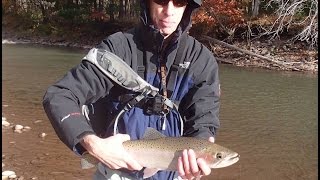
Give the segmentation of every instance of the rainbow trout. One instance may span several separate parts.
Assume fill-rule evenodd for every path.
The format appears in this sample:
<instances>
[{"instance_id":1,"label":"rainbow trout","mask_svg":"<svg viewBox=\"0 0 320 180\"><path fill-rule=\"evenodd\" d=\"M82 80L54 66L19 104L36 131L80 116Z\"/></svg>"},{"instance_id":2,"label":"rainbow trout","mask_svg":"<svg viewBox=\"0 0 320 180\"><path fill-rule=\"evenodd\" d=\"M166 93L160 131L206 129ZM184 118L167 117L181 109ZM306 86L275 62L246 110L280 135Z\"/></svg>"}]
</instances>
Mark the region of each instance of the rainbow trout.
<instances>
[{"instance_id":1,"label":"rainbow trout","mask_svg":"<svg viewBox=\"0 0 320 180\"><path fill-rule=\"evenodd\" d=\"M159 132L152 128L147 128L146 132L143 139L139 140L134 140L126 141L122 144L126 150L139 164L148 169L153 169L155 170L152 174L156 173L159 170L177 171L177 167L178 157L182 156L182 151L185 149L194 149L197 158L202 158L206 161L210 168L220 168L229 166L237 162L240 156L235 152L219 145L208 141L208 140L192 137L167 137ZM81 163L83 169L87 169L93 167L99 163L99 161L89 154L84 154Z\"/></svg>"}]
</instances>

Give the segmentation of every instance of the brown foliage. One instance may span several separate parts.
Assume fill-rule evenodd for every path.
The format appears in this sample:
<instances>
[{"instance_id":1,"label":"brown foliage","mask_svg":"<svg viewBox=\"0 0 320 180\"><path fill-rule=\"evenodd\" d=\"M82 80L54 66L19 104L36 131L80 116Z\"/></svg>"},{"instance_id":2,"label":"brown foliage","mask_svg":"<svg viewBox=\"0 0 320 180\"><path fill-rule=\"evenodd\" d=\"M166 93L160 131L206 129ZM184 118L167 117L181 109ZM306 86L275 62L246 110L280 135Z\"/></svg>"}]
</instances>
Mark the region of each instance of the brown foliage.
<instances>
[{"instance_id":1,"label":"brown foliage","mask_svg":"<svg viewBox=\"0 0 320 180\"><path fill-rule=\"evenodd\" d=\"M204 0L202 6L199 10L195 15L193 19L195 24L202 24L201 26L207 29L203 29L204 33L208 32L209 31L213 28L219 26L223 26L228 28L232 28L241 24L244 22L244 13L238 8L239 6L237 1L235 0Z\"/></svg>"},{"instance_id":2,"label":"brown foliage","mask_svg":"<svg viewBox=\"0 0 320 180\"><path fill-rule=\"evenodd\" d=\"M104 12L95 11L91 12L91 13L89 17L90 19L91 20L99 22L104 22L108 20L108 19Z\"/></svg>"}]
</instances>

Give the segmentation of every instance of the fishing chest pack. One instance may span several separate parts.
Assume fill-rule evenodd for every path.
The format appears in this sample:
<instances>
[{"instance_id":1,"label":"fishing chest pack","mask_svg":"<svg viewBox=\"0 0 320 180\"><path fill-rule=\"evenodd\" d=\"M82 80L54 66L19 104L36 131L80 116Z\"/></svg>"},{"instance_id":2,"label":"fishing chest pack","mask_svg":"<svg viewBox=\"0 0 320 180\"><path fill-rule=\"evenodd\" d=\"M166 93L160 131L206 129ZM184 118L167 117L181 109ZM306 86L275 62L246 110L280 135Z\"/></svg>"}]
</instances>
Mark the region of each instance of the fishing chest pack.
<instances>
[{"instance_id":1,"label":"fishing chest pack","mask_svg":"<svg viewBox=\"0 0 320 180\"><path fill-rule=\"evenodd\" d=\"M178 113L181 124L181 136L183 133L183 121L179 112L178 111L178 106L167 97L164 96L159 93L159 89L153 86L144 80L145 74L146 59L145 50L142 51L137 48L137 73L125 62L121 58L114 54L103 49L92 48L82 60L85 60L91 62L109 78L114 82L127 90L134 92L134 95L129 96L125 101L119 102L124 104L110 124L113 125L113 133L117 134L117 125L120 117L126 112L138 104L143 104L144 112L148 114L154 114L162 116L165 116L170 110L175 109ZM184 67L185 64L189 65L190 62L184 62L182 57L186 44L187 35L183 34L173 63L170 69L168 82L167 86L168 94L172 93L178 76L182 76L188 67ZM85 104L82 111L88 120L90 120L88 116L88 110ZM168 109L162 108L164 107L168 107Z\"/></svg>"}]
</instances>

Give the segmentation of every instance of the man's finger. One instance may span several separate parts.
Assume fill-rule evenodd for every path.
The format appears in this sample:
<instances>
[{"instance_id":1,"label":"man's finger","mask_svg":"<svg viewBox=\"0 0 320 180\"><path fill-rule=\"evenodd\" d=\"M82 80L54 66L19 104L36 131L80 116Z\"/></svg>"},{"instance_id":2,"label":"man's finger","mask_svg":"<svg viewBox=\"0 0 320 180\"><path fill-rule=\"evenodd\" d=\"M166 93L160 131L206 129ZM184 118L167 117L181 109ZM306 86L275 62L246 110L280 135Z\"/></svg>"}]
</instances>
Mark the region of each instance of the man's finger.
<instances>
[{"instance_id":1,"label":"man's finger","mask_svg":"<svg viewBox=\"0 0 320 180\"><path fill-rule=\"evenodd\" d=\"M185 177L185 173L183 165L182 157L180 157L179 156L178 161L177 169L181 178L184 178Z\"/></svg>"},{"instance_id":2,"label":"man's finger","mask_svg":"<svg viewBox=\"0 0 320 180\"><path fill-rule=\"evenodd\" d=\"M188 152L187 150L183 150L182 156L184 171L186 176L190 175L191 171L190 173L189 159L188 156Z\"/></svg>"},{"instance_id":3,"label":"man's finger","mask_svg":"<svg viewBox=\"0 0 320 180\"><path fill-rule=\"evenodd\" d=\"M141 170L143 167L135 160L128 154L125 159L126 165L128 168L128 169L133 170Z\"/></svg>"},{"instance_id":4,"label":"man's finger","mask_svg":"<svg viewBox=\"0 0 320 180\"><path fill-rule=\"evenodd\" d=\"M127 163L127 168L130 170L141 170L143 167L137 163Z\"/></svg>"},{"instance_id":5,"label":"man's finger","mask_svg":"<svg viewBox=\"0 0 320 180\"><path fill-rule=\"evenodd\" d=\"M103 164L105 164L111 169L119 169L122 168L114 163L110 163L106 162Z\"/></svg>"},{"instance_id":6,"label":"man's finger","mask_svg":"<svg viewBox=\"0 0 320 180\"><path fill-rule=\"evenodd\" d=\"M190 166L191 171L194 176L197 176L199 172L199 170L196 158L195 152L191 149L188 151L188 155Z\"/></svg>"},{"instance_id":7,"label":"man's finger","mask_svg":"<svg viewBox=\"0 0 320 180\"><path fill-rule=\"evenodd\" d=\"M206 176L210 174L211 173L211 169L207 164L204 159L200 158L198 158L197 161L197 163L202 172L202 174Z\"/></svg>"}]
</instances>

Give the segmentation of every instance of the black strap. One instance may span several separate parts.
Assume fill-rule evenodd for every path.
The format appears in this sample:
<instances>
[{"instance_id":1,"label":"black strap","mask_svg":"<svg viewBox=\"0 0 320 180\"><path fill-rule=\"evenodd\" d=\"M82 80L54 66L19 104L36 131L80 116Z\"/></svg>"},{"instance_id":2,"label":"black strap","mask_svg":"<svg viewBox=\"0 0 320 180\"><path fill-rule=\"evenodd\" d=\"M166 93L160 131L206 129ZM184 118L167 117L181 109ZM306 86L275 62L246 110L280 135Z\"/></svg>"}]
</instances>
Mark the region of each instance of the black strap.
<instances>
[{"instance_id":1,"label":"black strap","mask_svg":"<svg viewBox=\"0 0 320 180\"><path fill-rule=\"evenodd\" d=\"M187 33L183 33L181 37L180 43L178 47L177 53L175 57L174 61L170 69L169 79L167 84L168 96L169 97L171 96L174 89L174 88L178 75L184 73L185 69L183 68L179 68L179 64L183 63L183 56L184 52L187 42ZM137 72L140 77L145 78L147 68L145 67L146 65L146 53L144 49L141 52L141 50L137 48ZM136 32L136 35L139 35L139 32ZM143 48L143 45L139 46Z\"/></svg>"},{"instance_id":2,"label":"black strap","mask_svg":"<svg viewBox=\"0 0 320 180\"><path fill-rule=\"evenodd\" d=\"M146 73L145 74L146 70L145 72L146 69L145 67L146 65L146 54L144 50L142 51L137 48L137 72L140 77L144 79L145 79L146 75L145 77Z\"/></svg>"},{"instance_id":3,"label":"black strap","mask_svg":"<svg viewBox=\"0 0 320 180\"><path fill-rule=\"evenodd\" d=\"M187 33L183 33L185 34L182 34L180 43L173 63L170 69L169 79L167 85L168 97L170 98L173 92L176 81L179 74L181 75L184 73L185 69L186 68L179 68L179 65L184 62L182 61L185 60L181 57L183 56L187 41Z\"/></svg>"},{"instance_id":4,"label":"black strap","mask_svg":"<svg viewBox=\"0 0 320 180\"><path fill-rule=\"evenodd\" d=\"M135 34L138 38L137 39L137 49L136 47L137 53L137 72L140 77L144 79L146 78L146 73L147 75L146 69L147 71L146 64L146 52L144 47L142 43L141 36L141 32L139 33L138 31L140 30L137 28L135 28ZM141 51L138 47L142 48L142 50Z\"/></svg>"}]
</instances>

